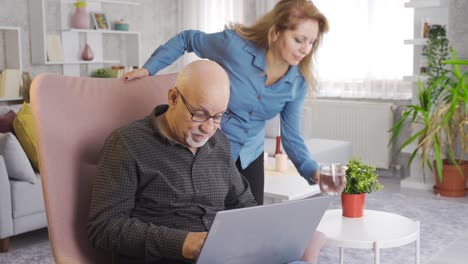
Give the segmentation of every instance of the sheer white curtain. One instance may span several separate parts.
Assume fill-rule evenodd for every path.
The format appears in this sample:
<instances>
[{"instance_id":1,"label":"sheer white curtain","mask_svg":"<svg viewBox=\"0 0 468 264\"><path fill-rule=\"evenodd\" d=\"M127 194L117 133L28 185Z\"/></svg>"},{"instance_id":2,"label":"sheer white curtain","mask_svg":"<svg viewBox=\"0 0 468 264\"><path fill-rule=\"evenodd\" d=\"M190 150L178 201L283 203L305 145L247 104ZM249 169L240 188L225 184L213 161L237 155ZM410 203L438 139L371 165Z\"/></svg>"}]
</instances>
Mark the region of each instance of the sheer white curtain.
<instances>
[{"instance_id":1,"label":"sheer white curtain","mask_svg":"<svg viewBox=\"0 0 468 264\"><path fill-rule=\"evenodd\" d=\"M256 8L256 13L258 18L260 17L269 11L272 10L275 5L278 1L279 0L257 0L255 8Z\"/></svg>"},{"instance_id":2,"label":"sheer white curtain","mask_svg":"<svg viewBox=\"0 0 468 264\"><path fill-rule=\"evenodd\" d=\"M413 59L412 47L403 45L403 40L412 37L413 27L412 9L404 9L404 2L409 0L313 0L314 4L326 15L330 23L330 32L326 35L317 55L317 71L319 82L319 97L377 98L388 99L411 99L411 82L403 81L402 76L411 75ZM179 6L178 18L180 30L189 29L198 29L207 32L215 32L223 29L225 24L232 22L244 22L244 9L256 9L255 15L259 17L271 9L279 0L258 0L254 1L236 0L178 0ZM184 56L183 65L195 59L195 55Z\"/></svg>"},{"instance_id":3,"label":"sheer white curtain","mask_svg":"<svg viewBox=\"0 0 468 264\"><path fill-rule=\"evenodd\" d=\"M190 29L194 29L201 30L207 33L211 33L219 31L222 31L227 24L233 22L243 22L243 12L244 6L243 1L235 0L178 0L178 18L180 31ZM194 54L186 54L182 59L183 66L199 58Z\"/></svg>"},{"instance_id":4,"label":"sheer white curtain","mask_svg":"<svg viewBox=\"0 0 468 264\"><path fill-rule=\"evenodd\" d=\"M408 0L341 0L337 1L323 0L314 0L315 5L328 17L330 25L330 32L326 35L317 55L317 69L319 80L319 97L340 97L396 99L406 99L411 98L411 82L403 81L402 76L411 75L413 62L412 47L403 45L403 39L411 38L413 30L412 9L404 9L404 3Z\"/></svg>"}]
</instances>

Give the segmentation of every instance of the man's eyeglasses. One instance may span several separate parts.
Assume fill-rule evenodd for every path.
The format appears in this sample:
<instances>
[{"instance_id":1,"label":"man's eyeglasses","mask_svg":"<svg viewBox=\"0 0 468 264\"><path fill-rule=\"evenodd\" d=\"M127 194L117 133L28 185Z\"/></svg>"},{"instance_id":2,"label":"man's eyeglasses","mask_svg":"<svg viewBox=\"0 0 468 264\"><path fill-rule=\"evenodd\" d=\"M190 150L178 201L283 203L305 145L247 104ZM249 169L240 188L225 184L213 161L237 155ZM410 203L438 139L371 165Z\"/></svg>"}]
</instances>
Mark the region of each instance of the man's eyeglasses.
<instances>
[{"instance_id":1,"label":"man's eyeglasses","mask_svg":"<svg viewBox=\"0 0 468 264\"><path fill-rule=\"evenodd\" d=\"M218 114L212 116L204 114L193 113L188 104L186 100L180 91L176 88L175 88L179 94L181 98L183 103L188 111L191 115L191 120L195 122L205 122L212 118L214 123L219 124L221 124L227 122L232 116L229 111L230 110L226 110L225 112Z\"/></svg>"}]
</instances>

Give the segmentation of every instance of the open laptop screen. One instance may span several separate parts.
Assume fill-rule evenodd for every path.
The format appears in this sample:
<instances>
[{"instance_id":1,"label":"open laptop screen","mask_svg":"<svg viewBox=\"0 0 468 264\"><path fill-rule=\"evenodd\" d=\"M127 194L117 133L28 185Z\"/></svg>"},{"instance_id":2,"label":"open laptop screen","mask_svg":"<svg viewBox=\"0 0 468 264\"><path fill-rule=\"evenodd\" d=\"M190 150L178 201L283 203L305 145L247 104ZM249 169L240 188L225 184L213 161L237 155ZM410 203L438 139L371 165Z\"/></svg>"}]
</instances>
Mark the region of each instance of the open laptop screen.
<instances>
[{"instance_id":1,"label":"open laptop screen","mask_svg":"<svg viewBox=\"0 0 468 264\"><path fill-rule=\"evenodd\" d=\"M284 263L300 259L330 202L332 196L322 196L300 200L290 201L282 203L223 211L217 213L196 264L209 264L214 263L233 264Z\"/></svg>"}]
</instances>

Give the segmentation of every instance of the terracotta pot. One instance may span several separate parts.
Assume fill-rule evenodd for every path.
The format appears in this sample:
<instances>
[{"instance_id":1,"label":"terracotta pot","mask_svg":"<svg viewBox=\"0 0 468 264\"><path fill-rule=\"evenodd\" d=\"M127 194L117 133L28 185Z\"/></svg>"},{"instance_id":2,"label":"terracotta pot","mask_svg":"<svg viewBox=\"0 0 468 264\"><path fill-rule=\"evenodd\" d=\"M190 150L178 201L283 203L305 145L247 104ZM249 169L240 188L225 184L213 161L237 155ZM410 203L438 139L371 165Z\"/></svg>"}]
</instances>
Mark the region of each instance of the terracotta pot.
<instances>
[{"instance_id":1,"label":"terracotta pot","mask_svg":"<svg viewBox=\"0 0 468 264\"><path fill-rule=\"evenodd\" d=\"M441 182L439 179L435 161L434 162L434 172L436 183L434 187L434 193L442 196L451 197L464 197L466 194L466 182L468 175L468 162L465 162L460 166L465 176L461 175L457 169L455 165L448 164L445 159L443 162L442 175L443 173L443 179Z\"/></svg>"},{"instance_id":2,"label":"terracotta pot","mask_svg":"<svg viewBox=\"0 0 468 264\"><path fill-rule=\"evenodd\" d=\"M342 215L345 217L355 218L362 217L363 215L364 208L365 198L366 193L358 194L348 194L342 193L341 197L342 207Z\"/></svg>"}]
</instances>

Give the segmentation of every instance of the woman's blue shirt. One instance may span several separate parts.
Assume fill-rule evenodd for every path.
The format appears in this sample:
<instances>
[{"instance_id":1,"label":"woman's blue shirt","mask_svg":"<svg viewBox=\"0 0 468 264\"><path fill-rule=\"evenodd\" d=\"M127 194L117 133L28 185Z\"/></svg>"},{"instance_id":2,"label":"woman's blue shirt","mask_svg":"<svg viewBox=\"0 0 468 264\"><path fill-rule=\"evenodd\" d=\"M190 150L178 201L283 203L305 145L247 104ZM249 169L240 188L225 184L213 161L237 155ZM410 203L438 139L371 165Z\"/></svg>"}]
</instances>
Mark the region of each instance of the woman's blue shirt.
<instances>
[{"instance_id":1,"label":"woman's blue shirt","mask_svg":"<svg viewBox=\"0 0 468 264\"><path fill-rule=\"evenodd\" d=\"M230 79L230 98L228 107L234 117L226 123L222 124L222 130L230 140L233 159L239 158L244 169L253 162L264 150L264 136L265 122L280 113L282 142L285 151L301 175L310 183L312 174L318 168L318 164L311 157L300 132L301 113L308 90L307 85L297 66L291 66L286 74L274 84L266 86L266 68L265 49L256 47L251 41L243 39L232 30L228 29L220 32L209 34L196 30L187 30L178 34L156 49L152 55L143 66L153 75L162 69L171 64L186 52L194 52L197 56L215 61L227 71Z\"/></svg>"}]
</instances>

